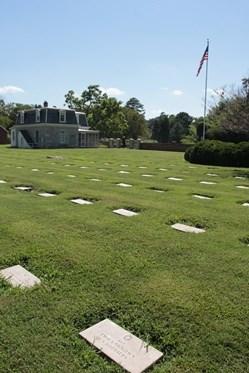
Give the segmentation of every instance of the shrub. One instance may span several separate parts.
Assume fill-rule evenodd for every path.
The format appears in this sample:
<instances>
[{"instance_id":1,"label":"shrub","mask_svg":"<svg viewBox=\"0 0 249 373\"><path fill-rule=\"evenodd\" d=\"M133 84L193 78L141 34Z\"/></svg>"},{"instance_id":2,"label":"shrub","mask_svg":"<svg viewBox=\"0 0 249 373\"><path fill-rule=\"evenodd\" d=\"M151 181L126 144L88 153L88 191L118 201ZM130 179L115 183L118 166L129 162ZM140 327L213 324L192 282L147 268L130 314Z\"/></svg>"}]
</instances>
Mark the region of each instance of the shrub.
<instances>
[{"instance_id":1,"label":"shrub","mask_svg":"<svg viewBox=\"0 0 249 373\"><path fill-rule=\"evenodd\" d=\"M186 160L192 163L198 163L202 164L211 165L243 167L249 167L249 142L242 142L237 144L233 143L224 143L226 142L212 140L212 141L207 140L198 143L188 148L185 153L185 160Z\"/></svg>"}]
</instances>

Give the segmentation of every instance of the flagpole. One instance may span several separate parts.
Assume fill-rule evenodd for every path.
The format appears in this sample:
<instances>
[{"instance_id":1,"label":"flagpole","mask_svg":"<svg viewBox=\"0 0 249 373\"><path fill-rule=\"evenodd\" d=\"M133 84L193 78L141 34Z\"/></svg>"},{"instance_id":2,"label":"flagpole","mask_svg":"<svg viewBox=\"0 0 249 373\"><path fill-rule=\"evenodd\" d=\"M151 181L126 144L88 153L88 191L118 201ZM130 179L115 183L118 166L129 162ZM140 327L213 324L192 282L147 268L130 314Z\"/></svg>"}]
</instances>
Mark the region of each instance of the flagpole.
<instances>
[{"instance_id":1,"label":"flagpole","mask_svg":"<svg viewBox=\"0 0 249 373\"><path fill-rule=\"evenodd\" d=\"M207 104L207 91L208 73L208 66L209 54L208 57L206 61L206 71L205 86L205 90L204 107L204 112L203 129L203 134L202 139L205 140L206 130L206 122ZM208 54L209 52L209 39L207 39L207 44Z\"/></svg>"}]
</instances>

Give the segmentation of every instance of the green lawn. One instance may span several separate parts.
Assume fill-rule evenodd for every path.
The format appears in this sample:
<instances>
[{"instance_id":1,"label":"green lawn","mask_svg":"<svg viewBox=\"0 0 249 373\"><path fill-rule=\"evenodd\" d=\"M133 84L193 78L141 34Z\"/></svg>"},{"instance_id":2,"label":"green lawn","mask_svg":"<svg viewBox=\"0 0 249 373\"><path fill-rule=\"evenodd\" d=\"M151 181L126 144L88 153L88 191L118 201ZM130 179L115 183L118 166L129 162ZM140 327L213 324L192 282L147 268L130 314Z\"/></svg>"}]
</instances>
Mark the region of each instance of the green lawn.
<instances>
[{"instance_id":1,"label":"green lawn","mask_svg":"<svg viewBox=\"0 0 249 373\"><path fill-rule=\"evenodd\" d=\"M0 281L0 372L45 372L85 372L89 373L122 372L120 368L95 350L78 335L80 331L107 317L163 352L165 356L150 370L156 373L173 372L249 372L249 208L240 204L249 201L249 190L237 189L236 185L249 185L249 171L239 169L191 165L184 161L182 153L139 151L126 149L16 150L0 146L0 179L6 180L7 184L0 184L0 269L19 263L42 280L42 285L26 291L8 286L4 281ZM178 222L205 228L206 232L198 235L178 232L170 227ZM129 207L141 214L130 218L115 215L111 210ZM80 206L69 202L72 197L88 198L95 201L94 205ZM21 192L14 189L15 185L33 185L33 192ZM45 198L37 196L39 191L58 192L57 197ZM213 196L211 200L193 199L192 193ZM132 184L132 188L123 188L115 185L120 182ZM236 175L247 174L247 180L234 179ZM214 181L215 185L200 184L201 180ZM167 177L179 177L184 181L169 181ZM64 159L49 159L48 156L60 156ZM130 174L118 174L120 170L130 171ZM163 189L165 193L157 193L153 188ZM99 178L102 182L93 182L90 178ZM207 173L217 173L217 177L207 176ZM143 178L142 174L153 174ZM30 171L37 167L38 172Z\"/></svg>"}]
</instances>

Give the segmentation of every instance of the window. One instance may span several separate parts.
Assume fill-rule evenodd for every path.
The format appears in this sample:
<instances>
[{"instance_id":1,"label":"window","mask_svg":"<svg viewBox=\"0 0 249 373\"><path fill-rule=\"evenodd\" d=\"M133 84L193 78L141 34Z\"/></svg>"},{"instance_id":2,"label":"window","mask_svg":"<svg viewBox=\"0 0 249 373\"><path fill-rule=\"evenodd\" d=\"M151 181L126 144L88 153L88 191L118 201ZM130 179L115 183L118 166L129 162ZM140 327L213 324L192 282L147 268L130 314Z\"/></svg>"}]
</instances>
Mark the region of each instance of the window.
<instances>
[{"instance_id":1,"label":"window","mask_svg":"<svg viewBox=\"0 0 249 373\"><path fill-rule=\"evenodd\" d=\"M40 110L38 109L36 109L35 116L35 120L36 122L40 122Z\"/></svg>"},{"instance_id":2,"label":"window","mask_svg":"<svg viewBox=\"0 0 249 373\"><path fill-rule=\"evenodd\" d=\"M23 124L24 122L24 111L21 111L20 114L20 123Z\"/></svg>"},{"instance_id":3,"label":"window","mask_svg":"<svg viewBox=\"0 0 249 373\"><path fill-rule=\"evenodd\" d=\"M64 110L60 110L59 113L59 122L61 123L65 123L66 121L66 111Z\"/></svg>"},{"instance_id":4,"label":"window","mask_svg":"<svg viewBox=\"0 0 249 373\"><path fill-rule=\"evenodd\" d=\"M60 131L60 144L65 144L65 132L64 131Z\"/></svg>"}]
</instances>

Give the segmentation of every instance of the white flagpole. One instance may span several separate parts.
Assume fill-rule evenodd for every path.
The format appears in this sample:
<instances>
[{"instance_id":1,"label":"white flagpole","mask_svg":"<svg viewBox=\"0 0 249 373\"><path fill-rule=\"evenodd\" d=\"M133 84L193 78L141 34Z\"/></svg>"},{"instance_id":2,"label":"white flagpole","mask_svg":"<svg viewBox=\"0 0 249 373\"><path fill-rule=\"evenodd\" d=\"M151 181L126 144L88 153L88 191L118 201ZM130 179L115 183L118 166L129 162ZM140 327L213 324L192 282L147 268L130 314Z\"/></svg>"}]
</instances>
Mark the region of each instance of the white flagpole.
<instances>
[{"instance_id":1,"label":"white flagpole","mask_svg":"<svg viewBox=\"0 0 249 373\"><path fill-rule=\"evenodd\" d=\"M203 129L203 134L202 139L205 140L206 130L206 123L207 105L207 91L208 73L208 69L209 51L209 39L207 39L207 43L208 57L206 61L206 71L205 86L205 90L204 107L204 112Z\"/></svg>"}]
</instances>

